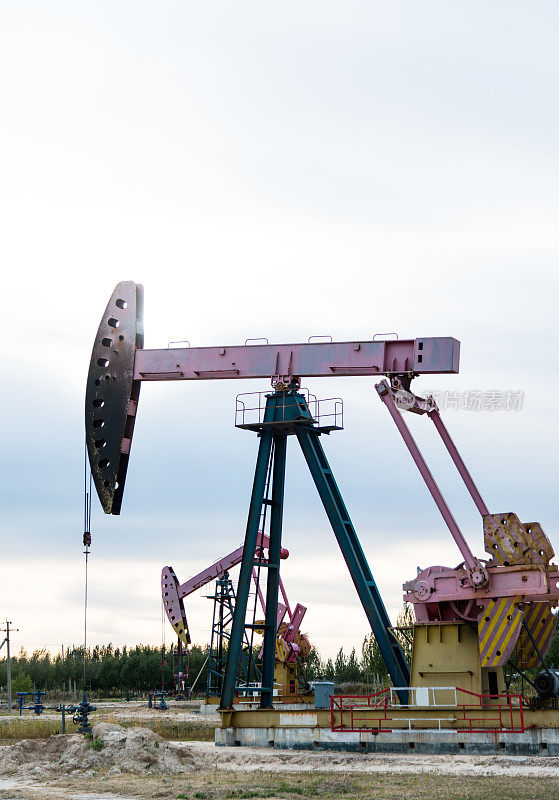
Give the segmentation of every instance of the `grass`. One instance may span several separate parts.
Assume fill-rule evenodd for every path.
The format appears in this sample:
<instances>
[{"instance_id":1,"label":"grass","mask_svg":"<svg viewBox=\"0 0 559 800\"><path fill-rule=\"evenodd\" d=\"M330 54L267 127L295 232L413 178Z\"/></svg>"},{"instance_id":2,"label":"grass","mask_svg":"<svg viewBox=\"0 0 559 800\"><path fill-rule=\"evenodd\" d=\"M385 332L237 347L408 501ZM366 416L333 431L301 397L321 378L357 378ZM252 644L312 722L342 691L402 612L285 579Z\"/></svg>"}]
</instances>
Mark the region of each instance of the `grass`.
<instances>
[{"instance_id":1,"label":"grass","mask_svg":"<svg viewBox=\"0 0 559 800\"><path fill-rule=\"evenodd\" d=\"M109 792L118 795L165 800L297 800L302 797L320 800L556 800L559 796L559 778L542 777L462 776L431 773L427 774L407 774L308 772L284 773L258 771L244 772L233 770L207 768L182 776L173 776L168 784L162 784L161 779L154 776L108 776L102 783L93 777L89 783L89 791Z\"/></svg>"},{"instance_id":2,"label":"grass","mask_svg":"<svg viewBox=\"0 0 559 800\"><path fill-rule=\"evenodd\" d=\"M45 739L52 735L62 733L62 722L61 718L55 719L45 719L29 717L17 717L10 720L0 720L0 739L7 742L25 739ZM66 716L66 733L77 733L77 727L73 724L71 716Z\"/></svg>"},{"instance_id":3,"label":"grass","mask_svg":"<svg viewBox=\"0 0 559 800\"><path fill-rule=\"evenodd\" d=\"M320 800L411 800L550 800L559 797L559 778L512 778L497 776L473 777L433 774L389 774L371 773L367 774L321 773L296 773L291 775L260 772L246 773L221 770L212 773L209 780L207 770L203 775L188 777L188 788L184 778L174 779L175 786L169 788L169 800L177 798L216 800L258 800L268 798L279 800L294 800L298 797L316 798ZM199 787L202 783L203 792Z\"/></svg>"},{"instance_id":4,"label":"grass","mask_svg":"<svg viewBox=\"0 0 559 800\"><path fill-rule=\"evenodd\" d=\"M115 717L94 715L91 720L94 724L97 721L105 721L114 722L125 727L140 727L149 728L166 740L187 741L214 741L214 732L216 724L211 722L173 721L169 719L137 720L121 720ZM0 741L8 742L26 739L45 739L52 735L62 733L62 722L60 717L54 719L42 717L24 717L0 718ZM66 734L77 733L77 727L73 724L71 716L67 715L66 720Z\"/></svg>"}]
</instances>

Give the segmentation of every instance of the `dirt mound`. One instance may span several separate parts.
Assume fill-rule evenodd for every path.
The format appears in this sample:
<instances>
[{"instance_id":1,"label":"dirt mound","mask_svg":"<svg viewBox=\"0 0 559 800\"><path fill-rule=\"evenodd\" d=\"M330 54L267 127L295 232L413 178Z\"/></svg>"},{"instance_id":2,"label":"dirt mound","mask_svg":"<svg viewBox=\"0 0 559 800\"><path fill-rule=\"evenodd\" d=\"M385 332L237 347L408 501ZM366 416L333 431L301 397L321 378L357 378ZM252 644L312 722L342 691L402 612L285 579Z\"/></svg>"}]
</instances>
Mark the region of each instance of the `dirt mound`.
<instances>
[{"instance_id":1,"label":"dirt mound","mask_svg":"<svg viewBox=\"0 0 559 800\"><path fill-rule=\"evenodd\" d=\"M149 729L139 728L125 728L119 725L99 722L93 726L93 739L87 739L80 735L56 735L44 740L25 740L0 749L0 775L17 775L28 778L37 778L58 772L95 772L99 771L167 774L177 774L190 771L198 767L190 746L173 746Z\"/></svg>"}]
</instances>

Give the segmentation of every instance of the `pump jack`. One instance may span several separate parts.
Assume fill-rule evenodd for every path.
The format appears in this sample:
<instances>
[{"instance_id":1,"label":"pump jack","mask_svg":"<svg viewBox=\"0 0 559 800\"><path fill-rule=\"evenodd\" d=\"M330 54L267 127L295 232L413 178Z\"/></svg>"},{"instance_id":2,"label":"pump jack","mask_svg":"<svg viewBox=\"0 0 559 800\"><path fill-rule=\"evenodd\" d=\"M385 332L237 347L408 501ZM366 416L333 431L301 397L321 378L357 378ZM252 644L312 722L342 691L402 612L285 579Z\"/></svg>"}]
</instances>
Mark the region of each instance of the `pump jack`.
<instances>
[{"instance_id":1,"label":"pump jack","mask_svg":"<svg viewBox=\"0 0 559 800\"><path fill-rule=\"evenodd\" d=\"M386 376L376 388L401 433L465 560L456 568L430 567L404 586L407 599L415 603L418 623L414 632L413 680L426 685L440 685L433 658L444 658L444 635L440 634L440 646L433 657L431 625L450 624L456 638L471 636L466 662L447 672L475 673L478 687L487 679L493 692L495 681L482 670L498 669L516 643L526 664L544 656L553 632L552 606L558 604L558 568L549 564L554 552L539 523L521 524L514 514L491 515L487 511L431 399L410 394L411 380L421 375L458 373L460 343L451 337L398 340L334 342L143 350L143 288L132 282L118 283L101 321L93 349L86 391L86 439L93 479L105 513L120 514L141 383L151 381L271 378L272 386L256 423L237 425L257 432L260 440L242 558L237 598L221 698L221 709L231 709L244 632L246 607L253 566L262 566L257 549L263 511L270 510L269 551L265 617L261 708L272 706L274 660L287 436L294 436L299 443L401 703L407 704L411 675L328 461L319 438L341 426L320 423L320 415L312 414L308 400L299 387L303 377ZM396 403L396 395L403 392L408 399L407 411L427 415L434 423L482 515L486 546L493 558L487 563L472 554L405 424Z\"/></svg>"},{"instance_id":2,"label":"pump jack","mask_svg":"<svg viewBox=\"0 0 559 800\"><path fill-rule=\"evenodd\" d=\"M172 567L163 567L161 578L163 604L168 619L180 640L186 645L191 643L184 605L184 599L213 580L218 578L214 603L219 606L217 616L214 608L214 619L212 631L217 639L215 653L211 652L208 667L209 678L214 678L221 695L223 678L222 671L224 655L224 638L230 639L229 628L233 618L236 601L229 577L229 570L242 562L243 547L239 547L190 578L185 583L180 584ZM309 639L299 630L307 608L298 603L292 611L283 582L280 575L279 588L284 603L278 602L275 636L276 636L274 678L276 685L287 687L290 695L297 695L298 673L298 660L307 656L311 647ZM259 532L256 553L259 565L267 566L268 561L264 551L270 549L269 536ZM254 566L252 573L256 594L264 615L266 611L265 601L260 585L259 571ZM265 630L264 621L256 623L255 632L263 634ZM289 557L289 551L281 547L280 559L284 560ZM213 686L209 679L207 694L211 693ZM247 648L251 650L250 641L246 640Z\"/></svg>"}]
</instances>

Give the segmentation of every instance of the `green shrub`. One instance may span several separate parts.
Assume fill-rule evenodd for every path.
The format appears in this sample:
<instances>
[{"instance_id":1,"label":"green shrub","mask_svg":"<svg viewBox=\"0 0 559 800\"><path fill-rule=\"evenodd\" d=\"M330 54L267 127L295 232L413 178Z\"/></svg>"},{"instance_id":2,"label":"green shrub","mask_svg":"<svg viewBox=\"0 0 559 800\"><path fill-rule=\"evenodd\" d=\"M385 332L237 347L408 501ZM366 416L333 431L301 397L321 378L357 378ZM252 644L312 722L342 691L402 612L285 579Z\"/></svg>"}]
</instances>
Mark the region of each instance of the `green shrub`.
<instances>
[{"instance_id":1,"label":"green shrub","mask_svg":"<svg viewBox=\"0 0 559 800\"><path fill-rule=\"evenodd\" d=\"M29 692L33 691L33 682L30 676L22 671L15 674L11 681L12 698L15 700L17 692Z\"/></svg>"},{"instance_id":2,"label":"green shrub","mask_svg":"<svg viewBox=\"0 0 559 800\"><path fill-rule=\"evenodd\" d=\"M95 751L100 751L103 747L103 743L102 739L98 738L93 738L92 740L88 742L88 748Z\"/></svg>"}]
</instances>

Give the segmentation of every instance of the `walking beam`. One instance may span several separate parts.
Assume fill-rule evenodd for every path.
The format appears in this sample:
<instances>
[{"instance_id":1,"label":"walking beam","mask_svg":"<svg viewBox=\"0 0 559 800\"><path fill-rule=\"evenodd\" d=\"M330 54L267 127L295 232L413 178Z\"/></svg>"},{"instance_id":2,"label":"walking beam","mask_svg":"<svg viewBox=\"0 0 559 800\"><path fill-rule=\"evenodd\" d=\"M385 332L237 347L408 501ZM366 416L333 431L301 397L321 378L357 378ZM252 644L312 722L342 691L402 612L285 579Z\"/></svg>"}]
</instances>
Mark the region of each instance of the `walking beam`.
<instances>
[{"instance_id":1,"label":"walking beam","mask_svg":"<svg viewBox=\"0 0 559 800\"><path fill-rule=\"evenodd\" d=\"M108 515L120 513L141 384L146 381L270 378L289 386L293 379L316 377L399 375L405 384L419 374L458 373L460 343L452 337L427 337L405 340L358 340L342 342L313 342L286 344L268 344L224 346L194 348L186 347L143 350L143 286L125 280L117 285L104 312L94 342L87 381L85 412L86 442L93 479L103 509Z\"/></svg>"}]
</instances>

